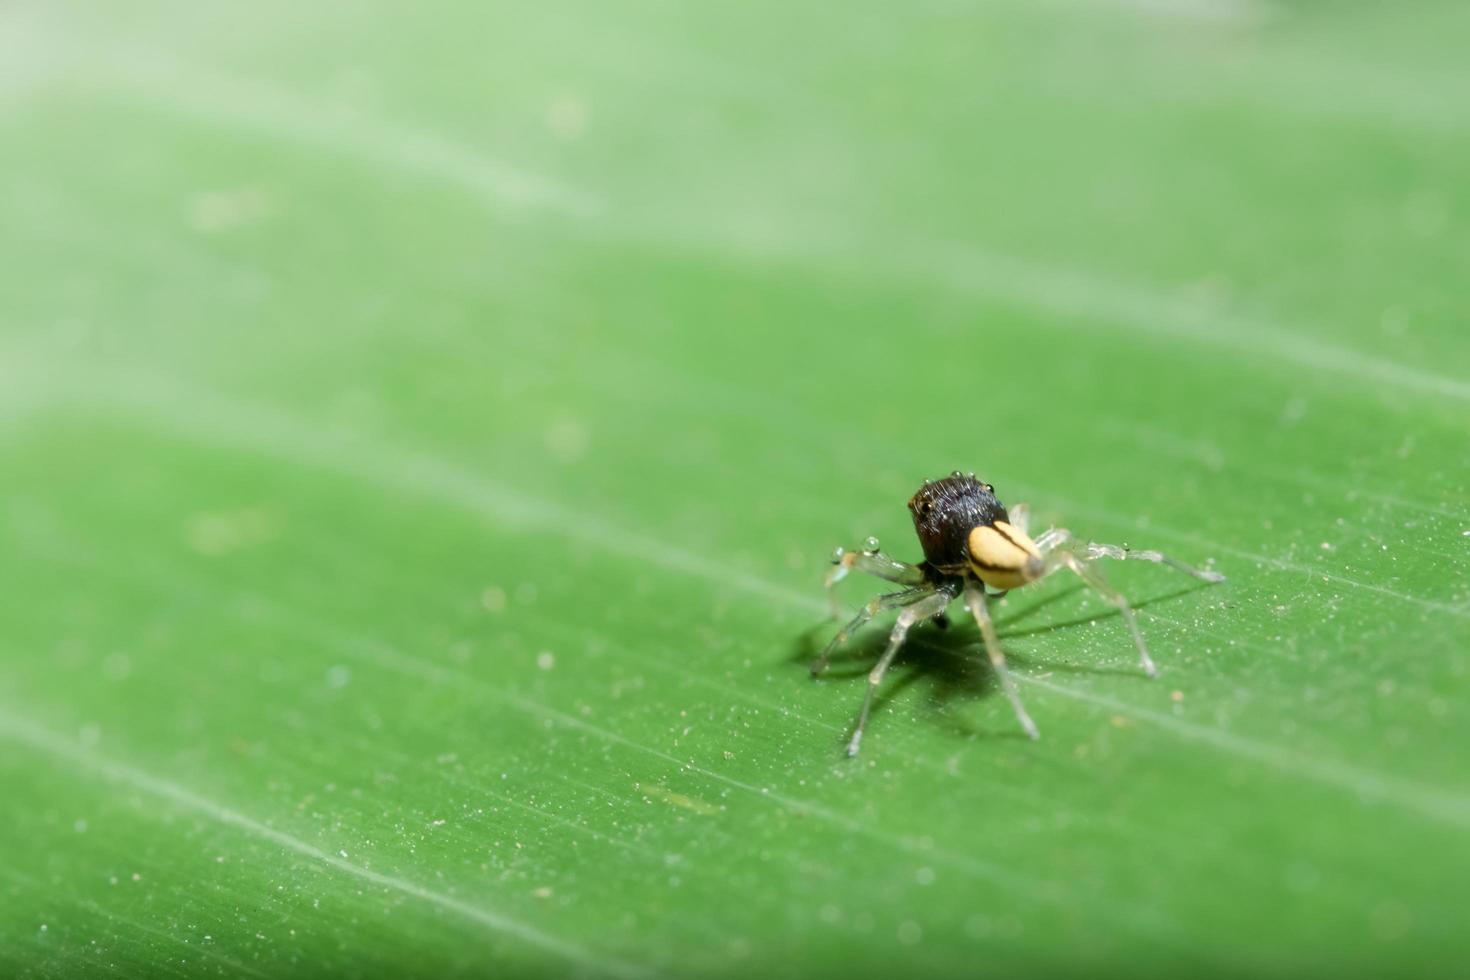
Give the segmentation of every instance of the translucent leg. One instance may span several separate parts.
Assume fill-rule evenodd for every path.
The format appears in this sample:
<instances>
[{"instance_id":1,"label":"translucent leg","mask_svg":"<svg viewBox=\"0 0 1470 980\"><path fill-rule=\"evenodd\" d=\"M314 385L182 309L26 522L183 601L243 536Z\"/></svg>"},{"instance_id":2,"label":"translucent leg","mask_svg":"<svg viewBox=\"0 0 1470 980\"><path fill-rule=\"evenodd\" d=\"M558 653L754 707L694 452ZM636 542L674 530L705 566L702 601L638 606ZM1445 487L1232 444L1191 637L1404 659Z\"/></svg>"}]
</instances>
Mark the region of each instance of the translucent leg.
<instances>
[{"instance_id":1,"label":"translucent leg","mask_svg":"<svg viewBox=\"0 0 1470 980\"><path fill-rule=\"evenodd\" d=\"M877 596L864 605L859 611L831 640L811 666L810 670L814 677L820 674L827 668L832 653L854 633L881 611L910 605L933 594L933 589L926 586Z\"/></svg>"},{"instance_id":2,"label":"translucent leg","mask_svg":"<svg viewBox=\"0 0 1470 980\"><path fill-rule=\"evenodd\" d=\"M1071 549L1082 561L1090 561L1103 558L1114 560L1142 560L1165 565L1199 580L1211 583L1224 582L1226 577L1217 571L1210 569L1199 569L1164 554L1156 550L1138 550L1127 547L1096 542L1089 542ZM1050 552L1068 548L1074 540L1071 532L1063 528L1052 528L1037 538L1035 543L1044 556Z\"/></svg>"},{"instance_id":3,"label":"translucent leg","mask_svg":"<svg viewBox=\"0 0 1470 980\"><path fill-rule=\"evenodd\" d=\"M1094 542L1090 542L1082 548L1080 557L1089 560L1104 558L1119 560L1140 560L1163 564L1205 582L1216 583L1225 581L1225 575L1211 569L1199 569L1172 558L1156 550L1136 550L1125 547Z\"/></svg>"},{"instance_id":4,"label":"translucent leg","mask_svg":"<svg viewBox=\"0 0 1470 980\"><path fill-rule=\"evenodd\" d=\"M847 756L852 757L857 755L876 691L889 667L905 640L908 632L914 624L942 613L954 597L950 593L937 592L910 605L901 612L891 633L888 647L868 676L868 684L863 704L852 736L847 747Z\"/></svg>"},{"instance_id":5,"label":"translucent leg","mask_svg":"<svg viewBox=\"0 0 1470 980\"><path fill-rule=\"evenodd\" d=\"M1110 585L1097 567L1089 560L1080 557L1066 548L1052 551L1047 557L1047 569L1043 576L1059 568L1066 568L1072 571L1105 600L1118 609L1134 640L1143 670L1151 678L1157 676L1157 669L1149 654L1146 643L1137 623L1136 616L1125 596Z\"/></svg>"},{"instance_id":6,"label":"translucent leg","mask_svg":"<svg viewBox=\"0 0 1470 980\"><path fill-rule=\"evenodd\" d=\"M973 586L965 590L964 601L975 619L982 635L992 668L1015 712L1017 719L1030 738L1035 739L1040 738L1037 728L1022 704L1014 681L1009 672L996 630L989 613L987 597L981 588Z\"/></svg>"},{"instance_id":7,"label":"translucent leg","mask_svg":"<svg viewBox=\"0 0 1470 980\"><path fill-rule=\"evenodd\" d=\"M1043 556L1054 550L1071 542L1072 538L1071 532L1064 528L1053 528L1049 529L1033 540Z\"/></svg>"},{"instance_id":8,"label":"translucent leg","mask_svg":"<svg viewBox=\"0 0 1470 980\"><path fill-rule=\"evenodd\" d=\"M846 551L839 547L834 554L833 567L826 576L825 583L833 618L840 618L841 612L834 589L853 569L902 585L919 586L927 581L921 567L894 559L878 550L876 540L872 540L870 548L859 551Z\"/></svg>"},{"instance_id":9,"label":"translucent leg","mask_svg":"<svg viewBox=\"0 0 1470 980\"><path fill-rule=\"evenodd\" d=\"M1029 535L1030 520L1031 516L1029 504L1022 502L1008 508L1009 523L1023 534Z\"/></svg>"},{"instance_id":10,"label":"translucent leg","mask_svg":"<svg viewBox=\"0 0 1470 980\"><path fill-rule=\"evenodd\" d=\"M1157 669L1149 653L1134 612L1125 596L1109 584L1095 563L1101 557L1116 560L1142 560L1163 564L1203 581L1214 583L1224 581L1226 576L1212 570L1195 568L1153 550L1134 550L1126 547L1092 542L1075 547L1071 532L1062 528L1052 528L1036 539L1036 544L1045 559L1043 578L1060 568L1071 570L1106 601L1118 609L1134 640L1143 669L1149 677L1157 677Z\"/></svg>"}]
</instances>

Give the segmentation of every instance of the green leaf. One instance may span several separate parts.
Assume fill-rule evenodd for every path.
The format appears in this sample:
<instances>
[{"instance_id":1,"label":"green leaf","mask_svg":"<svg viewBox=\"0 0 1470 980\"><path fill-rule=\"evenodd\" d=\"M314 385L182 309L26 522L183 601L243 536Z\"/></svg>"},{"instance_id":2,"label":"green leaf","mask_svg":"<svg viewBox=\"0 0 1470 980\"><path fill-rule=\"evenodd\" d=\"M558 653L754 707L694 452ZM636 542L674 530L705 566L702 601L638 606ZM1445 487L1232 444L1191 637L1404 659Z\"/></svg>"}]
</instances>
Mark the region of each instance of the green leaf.
<instances>
[{"instance_id":1,"label":"green leaf","mask_svg":"<svg viewBox=\"0 0 1470 980\"><path fill-rule=\"evenodd\" d=\"M199 5L13 4L0 13L0 616L0 971L7 975L814 975L1455 973L1463 956L1470 691L1470 313L1464 4L1327 7L1231 0L1173 4L663 5ZM1229 575L1213 587L1146 563L1110 564L1109 579L1133 599L1162 676L1148 681L1115 609L1061 576L1002 600L996 621L1040 741L1025 738L958 604L948 631L921 625L884 683L859 757L842 753L890 619L860 632L816 683L805 666L835 631L820 585L832 550L875 536L898 558L920 557L904 504L921 481L961 467L1081 538L1155 549ZM885 584L852 576L839 590L851 610Z\"/></svg>"}]
</instances>

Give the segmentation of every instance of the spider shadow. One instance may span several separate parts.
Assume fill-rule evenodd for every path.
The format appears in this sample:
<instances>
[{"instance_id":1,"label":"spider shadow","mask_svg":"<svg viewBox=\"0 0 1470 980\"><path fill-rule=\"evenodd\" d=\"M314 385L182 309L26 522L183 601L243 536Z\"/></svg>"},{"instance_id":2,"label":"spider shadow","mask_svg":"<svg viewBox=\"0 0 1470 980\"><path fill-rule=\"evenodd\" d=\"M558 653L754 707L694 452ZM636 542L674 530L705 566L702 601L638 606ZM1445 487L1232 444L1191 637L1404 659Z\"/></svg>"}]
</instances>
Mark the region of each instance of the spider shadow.
<instances>
[{"instance_id":1,"label":"spider shadow","mask_svg":"<svg viewBox=\"0 0 1470 980\"><path fill-rule=\"evenodd\" d=\"M931 620L912 629L874 698L874 715L921 680L931 683L928 706L952 733L963 738L996 737L1028 739L1020 729L986 730L971 724L954 708L961 703L988 697L1000 688L978 629L966 614L942 627ZM1087 626L1122 616L1113 606L1064 621L1021 628L1016 626L1056 603L1085 591L1087 586L1078 583L1048 594L1018 609L996 608L996 626L1007 661L1014 668L1038 667L1056 673L1144 677L1136 662L1107 665L1036 660L1013 641ZM833 652L827 670L812 680L818 683L852 682L858 689L888 644L891 622L872 622ZM841 624L830 619L804 629L795 639L787 663L808 665L814 661ZM1135 611L1210 587L1202 582L1130 604ZM1120 633L1131 653L1131 641L1120 627ZM854 700L854 716L861 701Z\"/></svg>"}]
</instances>

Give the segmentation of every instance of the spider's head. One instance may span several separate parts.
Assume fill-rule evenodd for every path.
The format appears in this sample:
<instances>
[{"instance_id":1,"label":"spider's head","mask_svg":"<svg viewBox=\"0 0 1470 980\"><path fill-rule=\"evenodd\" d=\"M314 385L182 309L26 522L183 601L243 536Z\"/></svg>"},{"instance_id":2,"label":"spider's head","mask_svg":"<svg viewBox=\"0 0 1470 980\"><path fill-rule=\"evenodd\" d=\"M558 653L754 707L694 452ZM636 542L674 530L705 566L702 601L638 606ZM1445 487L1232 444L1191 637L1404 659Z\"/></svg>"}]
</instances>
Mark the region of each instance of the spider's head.
<instances>
[{"instance_id":1,"label":"spider's head","mask_svg":"<svg viewBox=\"0 0 1470 980\"><path fill-rule=\"evenodd\" d=\"M1006 510L996 497L992 485L957 471L948 478L926 482L911 498L909 505L917 534L929 564L944 573L958 574L969 568L968 538L972 529L1008 519Z\"/></svg>"},{"instance_id":2,"label":"spider's head","mask_svg":"<svg viewBox=\"0 0 1470 980\"><path fill-rule=\"evenodd\" d=\"M992 486L972 476L957 472L944 480L926 482L908 503L928 564L947 574L971 573L991 588L1002 591L1017 588L1039 578L1045 567L1036 544L1023 532L1009 523L1007 511L996 497Z\"/></svg>"}]
</instances>

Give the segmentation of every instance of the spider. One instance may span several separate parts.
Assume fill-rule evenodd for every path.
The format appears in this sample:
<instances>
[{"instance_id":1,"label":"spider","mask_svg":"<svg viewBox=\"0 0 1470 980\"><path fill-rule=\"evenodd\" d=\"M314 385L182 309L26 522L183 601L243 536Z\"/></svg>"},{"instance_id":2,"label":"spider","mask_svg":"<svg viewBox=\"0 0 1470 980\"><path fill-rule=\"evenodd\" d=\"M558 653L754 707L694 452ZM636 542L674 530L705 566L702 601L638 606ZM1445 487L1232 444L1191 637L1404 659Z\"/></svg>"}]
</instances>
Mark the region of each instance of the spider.
<instances>
[{"instance_id":1,"label":"spider","mask_svg":"<svg viewBox=\"0 0 1470 980\"><path fill-rule=\"evenodd\" d=\"M955 471L949 478L925 482L907 503L926 559L915 566L883 554L876 539L869 537L861 551L836 550L825 584L835 618L841 618L834 587L854 569L906 587L900 591L879 595L867 603L832 639L810 668L814 678L826 669L833 651L882 610L901 609L886 649L869 673L865 698L847 749L848 757L857 755L877 687L914 625L930 619L942 628L948 626L946 607L960 597L979 626L991 665L1022 727L1033 740L1039 737L1037 728L1020 701L989 612L989 603L1012 590L1032 584L1060 569L1070 570L1119 611L1133 638L1144 671L1150 678L1158 674L1127 598L1107 583L1096 564L1098 558L1141 560L1165 564L1205 582L1220 583L1225 577L1213 570L1195 568L1154 551L1091 542L1079 544L1065 528L1051 528L1034 540L1028 536L1029 508L1021 503L1010 511L996 498L993 487L973 475Z\"/></svg>"}]
</instances>

